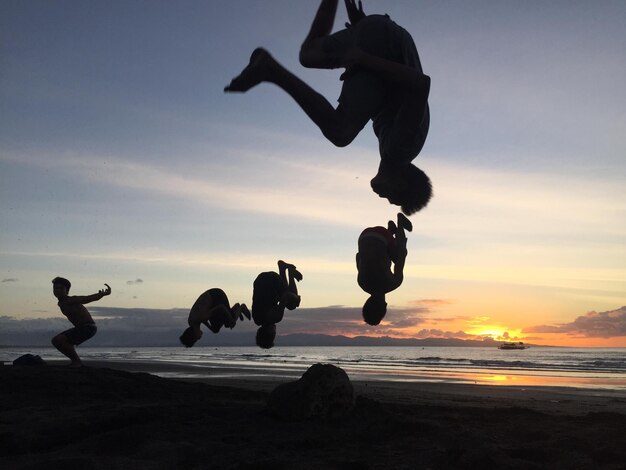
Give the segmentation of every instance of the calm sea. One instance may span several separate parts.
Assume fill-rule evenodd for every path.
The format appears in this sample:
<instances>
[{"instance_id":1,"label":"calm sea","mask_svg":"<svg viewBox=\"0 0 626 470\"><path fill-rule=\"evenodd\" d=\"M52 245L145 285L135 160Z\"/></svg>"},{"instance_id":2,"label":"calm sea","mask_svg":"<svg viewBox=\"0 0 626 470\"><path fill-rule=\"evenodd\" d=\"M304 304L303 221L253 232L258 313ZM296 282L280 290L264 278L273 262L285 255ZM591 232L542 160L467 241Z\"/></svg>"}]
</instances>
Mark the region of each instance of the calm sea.
<instances>
[{"instance_id":1,"label":"calm sea","mask_svg":"<svg viewBox=\"0 0 626 470\"><path fill-rule=\"evenodd\" d=\"M80 348L79 353L84 360L127 361L192 365L190 371L159 373L165 376L192 377L213 376L252 377L269 374L297 378L311 365L318 362L331 363L343 368L353 380L424 381L529 386L534 385L608 389L626 391L626 348L556 348L534 347L524 350L500 350L496 348L468 347L277 347L267 352L256 347L196 347L189 349L175 347L159 348L86 348ZM51 348L17 348L0 348L0 361L9 362L25 353L37 354L46 360L62 359L61 354Z\"/></svg>"}]
</instances>

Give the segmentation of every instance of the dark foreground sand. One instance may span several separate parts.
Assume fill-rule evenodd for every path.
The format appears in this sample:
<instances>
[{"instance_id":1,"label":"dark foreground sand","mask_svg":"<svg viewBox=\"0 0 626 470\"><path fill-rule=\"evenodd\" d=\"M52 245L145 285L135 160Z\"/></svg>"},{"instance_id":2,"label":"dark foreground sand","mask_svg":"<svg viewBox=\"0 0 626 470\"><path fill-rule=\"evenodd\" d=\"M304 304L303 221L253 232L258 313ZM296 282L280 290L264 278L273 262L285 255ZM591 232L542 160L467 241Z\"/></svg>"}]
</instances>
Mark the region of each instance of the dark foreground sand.
<instances>
[{"instance_id":1,"label":"dark foreground sand","mask_svg":"<svg viewBox=\"0 0 626 470\"><path fill-rule=\"evenodd\" d=\"M264 407L269 391L280 382L269 376L257 380L203 379L204 383L166 379L135 370L163 372L159 366L131 363L90 363L90 367L74 370L61 366L21 367L0 366L0 469L204 469L400 469L404 468L565 469L626 469L626 400L622 394L564 389L511 389L496 387L386 382L354 383L358 398L352 414L337 421L282 422L270 416Z\"/></svg>"}]
</instances>

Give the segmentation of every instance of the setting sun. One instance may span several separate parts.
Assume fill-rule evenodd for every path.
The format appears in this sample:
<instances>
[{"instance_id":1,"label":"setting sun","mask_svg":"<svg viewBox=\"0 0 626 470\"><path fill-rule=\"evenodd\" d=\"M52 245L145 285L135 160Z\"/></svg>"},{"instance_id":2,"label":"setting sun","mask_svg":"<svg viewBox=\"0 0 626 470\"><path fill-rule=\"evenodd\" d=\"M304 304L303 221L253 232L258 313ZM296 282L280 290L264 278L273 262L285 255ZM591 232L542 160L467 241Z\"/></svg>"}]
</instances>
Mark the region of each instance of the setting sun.
<instances>
[{"instance_id":1,"label":"setting sun","mask_svg":"<svg viewBox=\"0 0 626 470\"><path fill-rule=\"evenodd\" d=\"M508 328L498 325L478 325L478 326L464 330L468 333L476 336L485 337L487 336L497 340L506 340L519 339L522 335L522 331L519 329L514 329Z\"/></svg>"}]
</instances>

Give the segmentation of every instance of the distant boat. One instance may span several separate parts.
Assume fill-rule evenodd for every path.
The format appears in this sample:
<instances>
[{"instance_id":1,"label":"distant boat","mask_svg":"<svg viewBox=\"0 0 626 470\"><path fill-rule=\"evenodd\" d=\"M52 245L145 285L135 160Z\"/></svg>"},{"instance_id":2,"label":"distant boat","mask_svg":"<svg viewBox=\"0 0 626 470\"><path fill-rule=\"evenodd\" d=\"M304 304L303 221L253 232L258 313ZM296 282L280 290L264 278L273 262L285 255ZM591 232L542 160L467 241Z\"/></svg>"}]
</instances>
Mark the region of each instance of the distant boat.
<instances>
[{"instance_id":1,"label":"distant boat","mask_svg":"<svg viewBox=\"0 0 626 470\"><path fill-rule=\"evenodd\" d=\"M531 347L526 345L522 342L505 342L499 346L498 345L498 349L507 350L522 350Z\"/></svg>"}]
</instances>

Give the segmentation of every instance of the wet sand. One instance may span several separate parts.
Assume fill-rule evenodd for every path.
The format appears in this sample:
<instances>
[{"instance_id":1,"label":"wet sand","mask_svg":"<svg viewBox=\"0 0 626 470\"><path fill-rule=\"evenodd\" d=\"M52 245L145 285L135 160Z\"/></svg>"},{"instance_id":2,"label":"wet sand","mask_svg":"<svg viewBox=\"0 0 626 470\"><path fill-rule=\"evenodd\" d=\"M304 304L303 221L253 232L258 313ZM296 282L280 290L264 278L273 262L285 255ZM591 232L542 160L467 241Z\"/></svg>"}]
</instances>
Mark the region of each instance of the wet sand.
<instances>
[{"instance_id":1,"label":"wet sand","mask_svg":"<svg viewBox=\"0 0 626 470\"><path fill-rule=\"evenodd\" d=\"M55 364L41 367L0 366L0 455L7 468L24 469L167 469L184 468L285 469L504 468L591 468L623 469L626 461L626 398L623 392L565 388L476 386L459 384L353 381L358 400L352 414L336 421L281 422L270 415L264 407L270 390L287 379L270 373L253 377L216 369L192 378L197 368L175 364L124 362L87 362L88 367L76 370ZM180 380L165 379L154 374L188 376Z\"/></svg>"}]
</instances>

